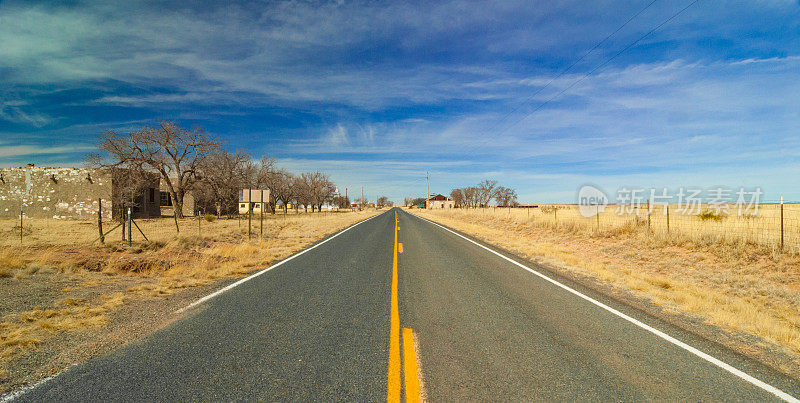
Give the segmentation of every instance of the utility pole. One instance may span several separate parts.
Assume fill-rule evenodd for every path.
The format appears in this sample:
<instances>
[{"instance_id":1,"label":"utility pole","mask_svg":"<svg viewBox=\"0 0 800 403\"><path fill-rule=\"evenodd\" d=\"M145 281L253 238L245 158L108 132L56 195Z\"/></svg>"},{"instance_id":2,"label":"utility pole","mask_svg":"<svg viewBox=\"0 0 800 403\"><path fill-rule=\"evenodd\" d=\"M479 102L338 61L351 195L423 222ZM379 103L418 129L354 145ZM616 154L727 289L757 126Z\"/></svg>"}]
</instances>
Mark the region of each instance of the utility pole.
<instances>
[{"instance_id":1,"label":"utility pole","mask_svg":"<svg viewBox=\"0 0 800 403\"><path fill-rule=\"evenodd\" d=\"M361 197L362 208L365 208L366 206L366 202L364 196L364 188L362 185L362 199Z\"/></svg>"},{"instance_id":2,"label":"utility pole","mask_svg":"<svg viewBox=\"0 0 800 403\"><path fill-rule=\"evenodd\" d=\"M430 199L429 180L429 173L430 172L426 171L426 185L427 191L426 189L425 207L427 210L428 206L428 200Z\"/></svg>"}]
</instances>

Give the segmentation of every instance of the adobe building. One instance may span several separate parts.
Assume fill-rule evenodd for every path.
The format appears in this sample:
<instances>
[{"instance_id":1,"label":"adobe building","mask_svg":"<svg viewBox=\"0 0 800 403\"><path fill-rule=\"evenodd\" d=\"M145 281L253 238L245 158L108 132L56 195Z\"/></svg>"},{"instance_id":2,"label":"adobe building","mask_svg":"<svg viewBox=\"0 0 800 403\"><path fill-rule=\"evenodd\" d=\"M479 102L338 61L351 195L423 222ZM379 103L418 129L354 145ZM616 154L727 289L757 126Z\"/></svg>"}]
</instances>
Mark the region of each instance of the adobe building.
<instances>
[{"instance_id":1,"label":"adobe building","mask_svg":"<svg viewBox=\"0 0 800 403\"><path fill-rule=\"evenodd\" d=\"M166 217L173 217L175 210L172 199L167 186L164 180L160 180L160 185L158 189L159 197L159 205L160 207L159 216ZM184 194L182 210L182 217L195 216L195 200L193 192L189 191Z\"/></svg>"},{"instance_id":2,"label":"adobe building","mask_svg":"<svg viewBox=\"0 0 800 403\"><path fill-rule=\"evenodd\" d=\"M0 168L0 218L18 218L21 206L25 218L76 219L96 219L101 204L103 219L116 219L122 215L122 190L118 183L123 183L124 178L115 179L111 173L105 170L93 169L49 167L38 167L31 164L25 167ZM162 210L171 211L171 202L164 208L159 176L155 174L147 174L144 183L129 196L133 198L132 213L134 218L162 217ZM190 210L192 215L194 211L193 197L187 194L184 211ZM124 175L126 171L120 170L116 175Z\"/></svg>"},{"instance_id":3,"label":"adobe building","mask_svg":"<svg viewBox=\"0 0 800 403\"><path fill-rule=\"evenodd\" d=\"M454 208L454 201L446 196L439 194L436 195L428 199L426 204L426 208L431 209L437 209Z\"/></svg>"}]
</instances>

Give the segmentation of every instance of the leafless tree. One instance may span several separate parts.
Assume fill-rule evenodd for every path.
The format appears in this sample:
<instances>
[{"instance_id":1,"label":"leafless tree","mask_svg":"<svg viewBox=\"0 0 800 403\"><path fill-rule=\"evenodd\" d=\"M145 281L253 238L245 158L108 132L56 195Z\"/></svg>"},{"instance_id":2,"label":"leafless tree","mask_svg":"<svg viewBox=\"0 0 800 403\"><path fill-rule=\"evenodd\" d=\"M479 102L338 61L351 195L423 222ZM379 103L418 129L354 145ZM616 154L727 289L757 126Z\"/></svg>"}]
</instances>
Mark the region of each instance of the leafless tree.
<instances>
[{"instance_id":1,"label":"leafless tree","mask_svg":"<svg viewBox=\"0 0 800 403\"><path fill-rule=\"evenodd\" d=\"M355 204L359 205L359 209L364 209L369 204L368 199L360 197L354 200Z\"/></svg>"},{"instance_id":2,"label":"leafless tree","mask_svg":"<svg viewBox=\"0 0 800 403\"><path fill-rule=\"evenodd\" d=\"M410 200L410 205L413 206L417 206L421 205L424 206L426 201L426 199L422 197L417 197L419 198L414 198Z\"/></svg>"},{"instance_id":3,"label":"leafless tree","mask_svg":"<svg viewBox=\"0 0 800 403\"><path fill-rule=\"evenodd\" d=\"M482 207L486 207L489 203L496 196L497 180L490 180L486 179L479 183L477 187L477 197L478 205Z\"/></svg>"},{"instance_id":4,"label":"leafless tree","mask_svg":"<svg viewBox=\"0 0 800 403\"><path fill-rule=\"evenodd\" d=\"M199 165L199 171L202 179L196 186L196 201L201 205L213 205L216 209L218 214L224 213L229 214L235 213L238 208L238 198L240 189L250 186L251 174L254 169L250 155L241 150L234 153L222 150L217 150L206 157Z\"/></svg>"},{"instance_id":5,"label":"leafless tree","mask_svg":"<svg viewBox=\"0 0 800 403\"><path fill-rule=\"evenodd\" d=\"M391 202L387 196L379 196L376 202L376 206L379 208L386 207L392 207L393 203Z\"/></svg>"},{"instance_id":6,"label":"leafless tree","mask_svg":"<svg viewBox=\"0 0 800 403\"><path fill-rule=\"evenodd\" d=\"M458 208L459 207L464 207L465 203L465 199L463 189L459 188L457 188L452 190L450 194L450 198L454 201L454 206Z\"/></svg>"},{"instance_id":7,"label":"leafless tree","mask_svg":"<svg viewBox=\"0 0 800 403\"><path fill-rule=\"evenodd\" d=\"M295 186L295 179L292 174L282 169L277 169L272 173L274 182L269 189L270 189L271 194L275 199L283 204L284 213L286 215L288 204L294 201L296 191Z\"/></svg>"},{"instance_id":8,"label":"leafless tree","mask_svg":"<svg viewBox=\"0 0 800 403\"><path fill-rule=\"evenodd\" d=\"M346 208L350 208L351 204L349 197L343 196L337 196L333 198L333 205L341 209Z\"/></svg>"},{"instance_id":9,"label":"leafless tree","mask_svg":"<svg viewBox=\"0 0 800 403\"><path fill-rule=\"evenodd\" d=\"M463 189L463 191L465 204L470 207L477 207L478 203L478 189L475 187L467 187Z\"/></svg>"},{"instance_id":10,"label":"leafless tree","mask_svg":"<svg viewBox=\"0 0 800 403\"><path fill-rule=\"evenodd\" d=\"M270 191L270 196L268 200L265 200L273 214L275 213L277 199L275 194L283 179L282 171L277 169L275 159L263 156L257 166L254 167L255 177L254 179L255 185L258 189L265 189Z\"/></svg>"},{"instance_id":11,"label":"leafless tree","mask_svg":"<svg viewBox=\"0 0 800 403\"><path fill-rule=\"evenodd\" d=\"M294 191L294 199L297 204L303 206L306 212L308 212L308 206L312 204L312 190L310 182L308 177L308 173L301 173L301 175L294 177L293 185Z\"/></svg>"},{"instance_id":12,"label":"leafless tree","mask_svg":"<svg viewBox=\"0 0 800 403\"><path fill-rule=\"evenodd\" d=\"M154 174L145 171L140 164L134 162L122 163L110 163L98 154L90 154L85 160L85 166L97 169L110 176L113 184L111 198L112 210L112 214L122 226L122 236L123 242L126 238L126 233L125 229L126 221L126 213L128 208L135 209L141 206L141 200L144 195L145 190L154 184L158 177Z\"/></svg>"},{"instance_id":13,"label":"leafless tree","mask_svg":"<svg viewBox=\"0 0 800 403\"><path fill-rule=\"evenodd\" d=\"M504 207L513 206L517 205L517 195L514 189L512 189L500 186L496 190L495 197L499 206Z\"/></svg>"},{"instance_id":14,"label":"leafless tree","mask_svg":"<svg viewBox=\"0 0 800 403\"><path fill-rule=\"evenodd\" d=\"M220 148L220 143L198 128L190 130L182 128L173 122L164 121L153 127L143 127L141 130L122 135L109 130L101 134L99 149L113 156L116 165L134 164L158 172L165 183L172 199L176 218L182 217L184 196L198 179L199 166L207 156Z\"/></svg>"}]
</instances>

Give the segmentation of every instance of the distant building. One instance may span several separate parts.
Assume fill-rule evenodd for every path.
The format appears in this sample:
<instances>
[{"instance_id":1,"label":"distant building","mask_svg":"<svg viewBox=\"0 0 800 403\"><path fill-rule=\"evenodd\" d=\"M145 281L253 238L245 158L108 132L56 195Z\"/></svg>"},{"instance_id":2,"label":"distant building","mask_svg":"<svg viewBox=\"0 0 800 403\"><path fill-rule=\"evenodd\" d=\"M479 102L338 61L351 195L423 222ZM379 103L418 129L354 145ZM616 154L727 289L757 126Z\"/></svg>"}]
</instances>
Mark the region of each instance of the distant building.
<instances>
[{"instance_id":1,"label":"distant building","mask_svg":"<svg viewBox=\"0 0 800 403\"><path fill-rule=\"evenodd\" d=\"M31 164L25 167L0 168L0 218L18 218L21 206L25 217L34 218L79 219L96 219L101 204L103 219L119 218L123 212L121 183L124 178L116 178L108 171L96 169L49 167L38 167ZM158 174L148 173L143 183L132 192L131 210L134 218L151 218L174 213L171 198L161 182ZM194 198L189 192L184 199L184 215L194 215ZM128 171L120 170L116 175L124 175Z\"/></svg>"},{"instance_id":2,"label":"distant building","mask_svg":"<svg viewBox=\"0 0 800 403\"><path fill-rule=\"evenodd\" d=\"M445 209L454 208L454 201L446 196L440 194L436 194L438 195L433 196L428 199L426 204L428 209Z\"/></svg>"}]
</instances>

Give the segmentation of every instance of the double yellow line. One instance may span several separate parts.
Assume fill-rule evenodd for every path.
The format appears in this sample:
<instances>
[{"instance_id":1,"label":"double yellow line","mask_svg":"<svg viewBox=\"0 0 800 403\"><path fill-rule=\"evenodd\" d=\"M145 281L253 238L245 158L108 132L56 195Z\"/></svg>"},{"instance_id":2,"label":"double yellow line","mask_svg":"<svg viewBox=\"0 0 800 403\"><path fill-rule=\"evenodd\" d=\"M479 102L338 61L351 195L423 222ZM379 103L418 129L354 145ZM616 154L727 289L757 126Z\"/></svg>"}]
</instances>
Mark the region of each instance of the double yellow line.
<instances>
[{"instance_id":1,"label":"double yellow line","mask_svg":"<svg viewBox=\"0 0 800 403\"><path fill-rule=\"evenodd\" d=\"M396 211L395 214L394 243L391 294L390 323L390 345L388 371L388 380L387 401L391 403L400 402L401 398L401 372L400 349L400 327L398 297L398 254L402 249L402 244L398 244L399 219ZM407 402L420 402L420 397L418 371L412 328L404 328L402 333L403 339L403 362L405 366L405 394Z\"/></svg>"}]
</instances>

